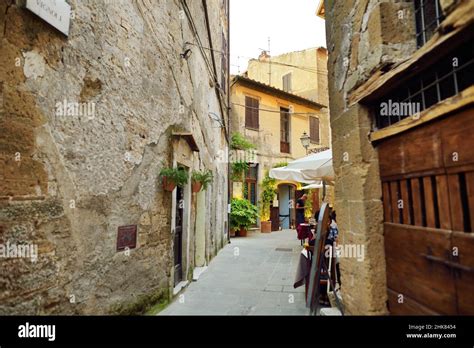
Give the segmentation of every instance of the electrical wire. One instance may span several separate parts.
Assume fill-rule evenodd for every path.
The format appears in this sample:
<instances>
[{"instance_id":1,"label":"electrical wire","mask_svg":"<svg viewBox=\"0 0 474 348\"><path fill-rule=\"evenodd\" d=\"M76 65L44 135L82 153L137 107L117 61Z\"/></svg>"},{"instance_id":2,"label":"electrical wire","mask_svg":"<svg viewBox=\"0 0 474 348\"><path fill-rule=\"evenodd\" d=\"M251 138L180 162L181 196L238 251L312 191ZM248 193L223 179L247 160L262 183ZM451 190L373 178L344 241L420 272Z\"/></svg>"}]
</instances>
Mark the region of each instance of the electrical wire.
<instances>
[{"instance_id":1,"label":"electrical wire","mask_svg":"<svg viewBox=\"0 0 474 348\"><path fill-rule=\"evenodd\" d=\"M241 106L246 108L251 109L268 112L277 113L281 113L281 111L277 110L273 110L260 108L250 107L243 104L232 102L230 103L237 106ZM316 112L289 112L289 114L296 115L315 115L318 113Z\"/></svg>"},{"instance_id":2,"label":"electrical wire","mask_svg":"<svg viewBox=\"0 0 474 348\"><path fill-rule=\"evenodd\" d=\"M197 44L189 42L185 42L185 44L187 44L199 47L203 49L205 49L211 51L227 56L227 53L219 50L209 48L209 47L200 46Z\"/></svg>"},{"instance_id":3,"label":"electrical wire","mask_svg":"<svg viewBox=\"0 0 474 348\"><path fill-rule=\"evenodd\" d=\"M182 5L189 23L194 36L198 43L198 45L197 45L200 49L207 68L210 75L215 83L219 83L217 77L212 70L212 68L207 55L203 48L204 46L199 35L197 28L193 19L190 11L185 0L181 0Z\"/></svg>"}]
</instances>

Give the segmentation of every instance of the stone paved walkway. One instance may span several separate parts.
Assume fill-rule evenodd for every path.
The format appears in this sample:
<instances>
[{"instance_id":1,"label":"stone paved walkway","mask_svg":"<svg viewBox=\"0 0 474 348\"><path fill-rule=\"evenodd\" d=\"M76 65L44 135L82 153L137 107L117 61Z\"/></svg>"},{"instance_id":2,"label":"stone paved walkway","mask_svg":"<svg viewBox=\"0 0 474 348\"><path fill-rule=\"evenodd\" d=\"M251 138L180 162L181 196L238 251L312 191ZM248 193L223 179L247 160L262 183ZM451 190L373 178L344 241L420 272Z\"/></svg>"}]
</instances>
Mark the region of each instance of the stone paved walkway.
<instances>
[{"instance_id":1,"label":"stone paved walkway","mask_svg":"<svg viewBox=\"0 0 474 348\"><path fill-rule=\"evenodd\" d=\"M293 285L298 260L301 247L294 230L286 230L267 234L257 232L249 233L247 237L237 237L231 239L232 243L225 246L211 262L208 268L200 277L198 281L193 282L169 305L158 315L308 315L308 310L305 306L304 286L294 289Z\"/></svg>"}]
</instances>

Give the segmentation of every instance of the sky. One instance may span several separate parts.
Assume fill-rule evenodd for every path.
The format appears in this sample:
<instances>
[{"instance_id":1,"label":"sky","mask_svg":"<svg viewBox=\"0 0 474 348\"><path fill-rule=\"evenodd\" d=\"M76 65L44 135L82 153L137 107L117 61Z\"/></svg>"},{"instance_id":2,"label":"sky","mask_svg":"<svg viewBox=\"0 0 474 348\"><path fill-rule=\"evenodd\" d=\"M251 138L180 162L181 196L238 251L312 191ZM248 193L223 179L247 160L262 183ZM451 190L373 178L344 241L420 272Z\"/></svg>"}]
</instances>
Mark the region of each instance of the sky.
<instances>
[{"instance_id":1,"label":"sky","mask_svg":"<svg viewBox=\"0 0 474 348\"><path fill-rule=\"evenodd\" d=\"M268 39L270 36L270 52L271 56L312 47L326 46L325 37L325 21L315 15L316 10L319 0L230 0L230 64L231 74L243 73L247 67L247 63L250 58L257 58L262 49L268 50Z\"/></svg>"}]
</instances>

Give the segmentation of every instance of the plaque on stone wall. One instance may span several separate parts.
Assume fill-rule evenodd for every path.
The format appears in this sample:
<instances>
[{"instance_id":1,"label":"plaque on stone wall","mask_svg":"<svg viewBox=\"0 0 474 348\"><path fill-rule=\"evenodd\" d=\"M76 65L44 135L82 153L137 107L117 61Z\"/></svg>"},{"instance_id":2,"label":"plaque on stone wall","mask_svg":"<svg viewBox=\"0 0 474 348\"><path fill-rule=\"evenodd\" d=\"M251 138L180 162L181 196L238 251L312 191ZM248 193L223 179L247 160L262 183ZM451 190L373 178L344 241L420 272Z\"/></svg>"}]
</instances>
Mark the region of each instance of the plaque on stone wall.
<instances>
[{"instance_id":1,"label":"plaque on stone wall","mask_svg":"<svg viewBox=\"0 0 474 348\"><path fill-rule=\"evenodd\" d=\"M71 12L71 6L64 0L26 0L26 8L63 33L63 34L68 35L69 31Z\"/></svg>"},{"instance_id":2,"label":"plaque on stone wall","mask_svg":"<svg viewBox=\"0 0 474 348\"><path fill-rule=\"evenodd\" d=\"M129 225L125 226L119 226L118 228L117 243L117 251L121 251L127 249L125 248L131 249L136 248L137 232L137 225Z\"/></svg>"}]
</instances>

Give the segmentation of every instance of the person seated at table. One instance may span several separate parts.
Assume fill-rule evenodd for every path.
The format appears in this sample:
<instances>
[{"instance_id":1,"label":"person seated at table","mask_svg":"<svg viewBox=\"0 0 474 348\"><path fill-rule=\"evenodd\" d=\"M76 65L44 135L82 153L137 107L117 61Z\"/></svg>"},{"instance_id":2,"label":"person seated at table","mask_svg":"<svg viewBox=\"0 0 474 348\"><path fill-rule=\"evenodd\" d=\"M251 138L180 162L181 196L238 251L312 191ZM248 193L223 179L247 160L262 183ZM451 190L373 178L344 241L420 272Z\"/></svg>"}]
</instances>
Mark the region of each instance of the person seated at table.
<instances>
[{"instance_id":1,"label":"person seated at table","mask_svg":"<svg viewBox=\"0 0 474 348\"><path fill-rule=\"evenodd\" d=\"M296 205L296 226L298 226L300 224L305 222L305 203L307 198L307 194L303 194L300 199L297 200Z\"/></svg>"}]
</instances>

